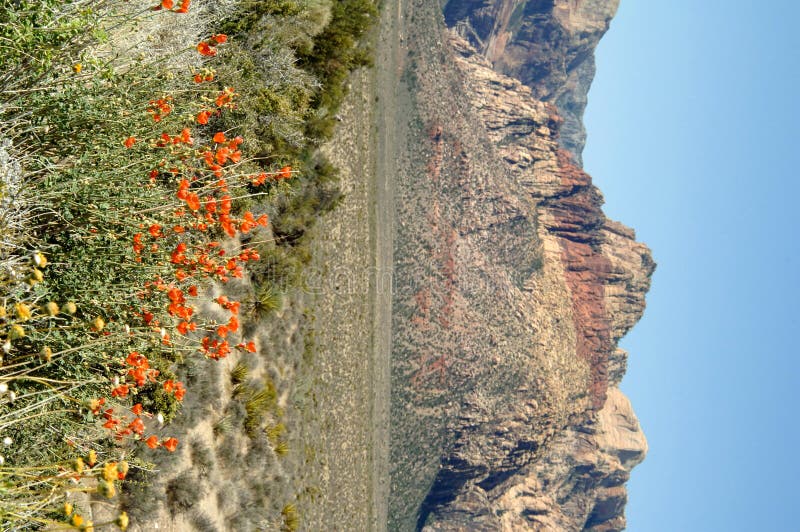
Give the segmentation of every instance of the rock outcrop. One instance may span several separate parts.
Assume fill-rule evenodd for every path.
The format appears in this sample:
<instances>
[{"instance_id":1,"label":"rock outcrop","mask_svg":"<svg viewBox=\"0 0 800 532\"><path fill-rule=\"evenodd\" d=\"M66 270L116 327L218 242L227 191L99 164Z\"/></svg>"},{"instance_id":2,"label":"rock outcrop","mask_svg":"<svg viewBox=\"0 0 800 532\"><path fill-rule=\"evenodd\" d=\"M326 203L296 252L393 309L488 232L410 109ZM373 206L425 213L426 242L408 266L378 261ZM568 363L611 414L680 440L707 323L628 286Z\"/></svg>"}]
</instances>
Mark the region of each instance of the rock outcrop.
<instances>
[{"instance_id":1,"label":"rock outcrop","mask_svg":"<svg viewBox=\"0 0 800 532\"><path fill-rule=\"evenodd\" d=\"M497 72L516 78L532 88L535 98L556 104L564 120L560 138L562 146L572 153L579 166L586 137L582 119L587 102L587 94L595 73L594 49L602 36L607 30L620 0L450 0L445 7L446 23L473 45L480 54L487 58Z\"/></svg>"},{"instance_id":2,"label":"rock outcrop","mask_svg":"<svg viewBox=\"0 0 800 532\"><path fill-rule=\"evenodd\" d=\"M607 26L617 2L506 2L450 0L445 11L449 20L463 20L453 32L437 33L423 23L431 8L422 0L414 2L415 23L410 32L412 67L406 77L416 93L416 115L409 118L407 174L400 176L393 318L393 412L391 529L458 530L621 530L624 526L625 484L631 469L643 459L647 446L629 403L617 387L625 370L627 355L616 343L640 319L655 265L646 246L636 241L633 230L607 219L602 211L603 198L562 138L570 128L563 101L584 97L589 81L566 87L574 70L552 68L532 82L497 72L511 66L509 42L497 28L552 23L571 36L550 41L550 64L568 65L579 47L588 55Z\"/></svg>"}]
</instances>

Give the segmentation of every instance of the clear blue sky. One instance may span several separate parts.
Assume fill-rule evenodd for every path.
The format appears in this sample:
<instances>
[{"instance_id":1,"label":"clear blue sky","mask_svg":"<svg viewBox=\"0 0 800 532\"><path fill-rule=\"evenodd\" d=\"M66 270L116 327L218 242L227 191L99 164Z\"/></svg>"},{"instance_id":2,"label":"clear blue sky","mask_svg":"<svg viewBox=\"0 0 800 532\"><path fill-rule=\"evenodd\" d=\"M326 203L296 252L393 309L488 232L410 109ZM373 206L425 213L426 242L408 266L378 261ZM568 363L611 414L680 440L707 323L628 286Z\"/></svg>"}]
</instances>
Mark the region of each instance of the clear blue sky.
<instances>
[{"instance_id":1,"label":"clear blue sky","mask_svg":"<svg viewBox=\"0 0 800 532\"><path fill-rule=\"evenodd\" d=\"M606 214L637 229L639 239L650 245L658 265L644 318L622 343L630 352L629 370L621 388L630 396L651 446L647 460L634 471L629 485L628 530L635 532L800 531L796 507L800 502L800 422L799 289L800 261L797 232L800 213L799 48L800 1L675 0L671 1L621 0L619 12L597 52L598 73L588 98L585 167L606 196Z\"/></svg>"}]
</instances>

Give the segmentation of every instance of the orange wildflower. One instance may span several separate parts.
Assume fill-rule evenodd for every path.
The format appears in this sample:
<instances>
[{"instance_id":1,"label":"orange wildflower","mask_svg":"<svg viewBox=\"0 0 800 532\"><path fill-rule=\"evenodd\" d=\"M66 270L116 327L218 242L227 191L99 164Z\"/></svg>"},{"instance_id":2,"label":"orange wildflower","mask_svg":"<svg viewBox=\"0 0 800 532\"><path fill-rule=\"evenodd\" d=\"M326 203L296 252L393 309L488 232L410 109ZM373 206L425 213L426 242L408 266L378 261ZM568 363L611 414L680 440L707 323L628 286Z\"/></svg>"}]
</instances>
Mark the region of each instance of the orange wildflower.
<instances>
[{"instance_id":1,"label":"orange wildflower","mask_svg":"<svg viewBox=\"0 0 800 532\"><path fill-rule=\"evenodd\" d=\"M213 40L220 44L225 43L227 40L227 35L223 34L217 34L212 36Z\"/></svg>"},{"instance_id":2,"label":"orange wildflower","mask_svg":"<svg viewBox=\"0 0 800 532\"><path fill-rule=\"evenodd\" d=\"M216 143L223 143L227 141L224 132L218 132L213 136L213 141Z\"/></svg>"},{"instance_id":3,"label":"orange wildflower","mask_svg":"<svg viewBox=\"0 0 800 532\"><path fill-rule=\"evenodd\" d=\"M136 417L127 427L135 433L141 436L144 431L144 424L140 417Z\"/></svg>"},{"instance_id":4,"label":"orange wildflower","mask_svg":"<svg viewBox=\"0 0 800 532\"><path fill-rule=\"evenodd\" d=\"M188 190L190 185L188 179L182 179L179 184L178 190L176 196L178 199L185 200L188 198L189 194Z\"/></svg>"},{"instance_id":5,"label":"orange wildflower","mask_svg":"<svg viewBox=\"0 0 800 532\"><path fill-rule=\"evenodd\" d=\"M143 408L141 403L136 403L131 409L132 413L136 415L137 416L141 416L142 412L143 412Z\"/></svg>"},{"instance_id":6,"label":"orange wildflower","mask_svg":"<svg viewBox=\"0 0 800 532\"><path fill-rule=\"evenodd\" d=\"M134 351L128 355L126 359L126 363L132 366L147 369L149 368L149 362L147 358L139 353Z\"/></svg>"},{"instance_id":7,"label":"orange wildflower","mask_svg":"<svg viewBox=\"0 0 800 532\"><path fill-rule=\"evenodd\" d=\"M136 138L132 136L130 136L124 141L124 145L126 148L130 148L135 144L136 140Z\"/></svg>"},{"instance_id":8,"label":"orange wildflower","mask_svg":"<svg viewBox=\"0 0 800 532\"><path fill-rule=\"evenodd\" d=\"M188 128L184 128L181 132L180 138L182 142L189 145L193 144L193 140L190 134L190 129Z\"/></svg>"},{"instance_id":9,"label":"orange wildflower","mask_svg":"<svg viewBox=\"0 0 800 532\"><path fill-rule=\"evenodd\" d=\"M200 84L198 83L202 83L204 80L204 79L203 75L199 73L195 73L193 77L194 82Z\"/></svg>"},{"instance_id":10,"label":"orange wildflower","mask_svg":"<svg viewBox=\"0 0 800 532\"><path fill-rule=\"evenodd\" d=\"M221 147L217 150L215 158L217 163L221 165L226 163L230 155L230 150L226 147Z\"/></svg>"},{"instance_id":11,"label":"orange wildflower","mask_svg":"<svg viewBox=\"0 0 800 532\"><path fill-rule=\"evenodd\" d=\"M164 9L172 9L174 4L174 0L162 0L160 7Z\"/></svg>"},{"instance_id":12,"label":"orange wildflower","mask_svg":"<svg viewBox=\"0 0 800 532\"><path fill-rule=\"evenodd\" d=\"M209 111L205 110L203 111L202 111L198 114L196 119L199 124L203 125L207 124L212 113Z\"/></svg>"},{"instance_id":13,"label":"orange wildflower","mask_svg":"<svg viewBox=\"0 0 800 532\"><path fill-rule=\"evenodd\" d=\"M111 395L113 397L125 397L129 394L129 389L128 385L123 384L118 386L112 390Z\"/></svg>"},{"instance_id":14,"label":"orange wildflower","mask_svg":"<svg viewBox=\"0 0 800 532\"><path fill-rule=\"evenodd\" d=\"M155 435L150 435L145 441L145 442L149 448L154 449L158 447L159 445L158 437Z\"/></svg>"},{"instance_id":15,"label":"orange wildflower","mask_svg":"<svg viewBox=\"0 0 800 532\"><path fill-rule=\"evenodd\" d=\"M187 206L192 210L196 211L200 209L200 200L197 194L190 193L186 199Z\"/></svg>"},{"instance_id":16,"label":"orange wildflower","mask_svg":"<svg viewBox=\"0 0 800 532\"><path fill-rule=\"evenodd\" d=\"M190 0L183 0L179 9L175 10L176 13L187 13L189 8L190 2Z\"/></svg>"},{"instance_id":17,"label":"orange wildflower","mask_svg":"<svg viewBox=\"0 0 800 532\"><path fill-rule=\"evenodd\" d=\"M212 57L216 55L216 50L210 46L208 42L204 41L200 41L202 42L198 43L196 48L201 55L206 56Z\"/></svg>"},{"instance_id":18,"label":"orange wildflower","mask_svg":"<svg viewBox=\"0 0 800 532\"><path fill-rule=\"evenodd\" d=\"M234 94L234 89L230 87L226 87L216 98L215 103L218 107L222 107L227 105L232 102L232 98Z\"/></svg>"},{"instance_id":19,"label":"orange wildflower","mask_svg":"<svg viewBox=\"0 0 800 532\"><path fill-rule=\"evenodd\" d=\"M138 234L134 235L133 242L133 249L136 254L138 254L142 252L144 248L142 241L143 234L141 233L136 233Z\"/></svg>"},{"instance_id":20,"label":"orange wildflower","mask_svg":"<svg viewBox=\"0 0 800 532\"><path fill-rule=\"evenodd\" d=\"M285 166L280 169L279 174L279 178L282 179L290 179L292 176L292 167L290 166Z\"/></svg>"},{"instance_id":21,"label":"orange wildflower","mask_svg":"<svg viewBox=\"0 0 800 532\"><path fill-rule=\"evenodd\" d=\"M154 238L162 237L164 236L161 231L161 226L158 224L152 224L148 229L149 234Z\"/></svg>"},{"instance_id":22,"label":"orange wildflower","mask_svg":"<svg viewBox=\"0 0 800 532\"><path fill-rule=\"evenodd\" d=\"M177 439L173 437L171 437L166 439L161 442L164 448L168 450L169 452L173 452L176 450L178 443L179 443Z\"/></svg>"},{"instance_id":23,"label":"orange wildflower","mask_svg":"<svg viewBox=\"0 0 800 532\"><path fill-rule=\"evenodd\" d=\"M225 195L220 198L220 214L230 214L232 206L232 199L230 195Z\"/></svg>"}]
</instances>

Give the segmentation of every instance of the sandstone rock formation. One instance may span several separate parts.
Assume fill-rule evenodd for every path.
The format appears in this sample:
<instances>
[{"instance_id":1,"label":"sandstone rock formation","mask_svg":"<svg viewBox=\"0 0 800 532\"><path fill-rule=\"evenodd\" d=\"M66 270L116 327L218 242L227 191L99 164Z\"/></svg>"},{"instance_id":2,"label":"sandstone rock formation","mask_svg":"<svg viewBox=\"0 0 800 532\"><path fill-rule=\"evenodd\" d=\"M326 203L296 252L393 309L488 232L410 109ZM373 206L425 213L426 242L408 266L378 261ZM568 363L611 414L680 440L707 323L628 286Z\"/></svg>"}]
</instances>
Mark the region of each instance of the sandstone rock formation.
<instances>
[{"instance_id":1,"label":"sandstone rock formation","mask_svg":"<svg viewBox=\"0 0 800 532\"><path fill-rule=\"evenodd\" d=\"M572 153L579 165L586 136L582 118L587 101L587 94L595 72L594 50L617 10L619 0L450 0L445 7L446 22L488 59L496 71L518 79L533 89L533 95L538 99L556 104L564 121L561 131L561 144Z\"/></svg>"},{"instance_id":2,"label":"sandstone rock formation","mask_svg":"<svg viewBox=\"0 0 800 532\"><path fill-rule=\"evenodd\" d=\"M445 11L448 21L459 20L454 31L441 34L422 24L428 9L421 0L414 3L416 25L411 31L413 67L408 77L416 92L416 113L409 131L409 152L417 144L419 157L409 157L399 193L397 249L393 369L393 477L390 528L436 530L620 530L624 527L625 483L631 469L643 459L647 446L629 403L618 388L628 357L616 344L643 314L645 297L655 265L646 246L636 241L633 230L604 217L602 195L565 146L578 151L583 142L560 138L572 119L562 102L585 98L586 80L567 88L577 53L586 63L617 2L561 1L518 2L450 0ZM534 80L525 78L523 61L515 62L508 43L531 50L543 42L524 43L500 36L514 23L536 34L535 25L557 24L566 37L549 41L551 69ZM519 79L497 71L510 69Z\"/></svg>"}]
</instances>

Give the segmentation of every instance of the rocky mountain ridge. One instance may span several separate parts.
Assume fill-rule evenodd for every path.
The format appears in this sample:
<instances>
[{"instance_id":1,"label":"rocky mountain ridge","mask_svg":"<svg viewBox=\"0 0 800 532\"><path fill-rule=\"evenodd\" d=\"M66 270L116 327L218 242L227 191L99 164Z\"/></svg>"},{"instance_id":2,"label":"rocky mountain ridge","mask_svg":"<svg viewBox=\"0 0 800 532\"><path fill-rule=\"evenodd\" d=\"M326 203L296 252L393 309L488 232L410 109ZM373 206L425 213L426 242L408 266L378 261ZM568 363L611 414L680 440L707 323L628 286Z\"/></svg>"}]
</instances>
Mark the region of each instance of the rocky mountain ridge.
<instances>
[{"instance_id":1,"label":"rocky mountain ridge","mask_svg":"<svg viewBox=\"0 0 800 532\"><path fill-rule=\"evenodd\" d=\"M577 163L581 166L581 155L586 139L586 133L582 119L587 102L587 94L595 73L594 50L617 10L619 0L450 0L445 7L445 22L465 39L488 60L496 71L519 80L532 89L535 98L557 105L564 122L560 129L560 141L562 146L572 153Z\"/></svg>"},{"instance_id":2,"label":"rocky mountain ridge","mask_svg":"<svg viewBox=\"0 0 800 532\"><path fill-rule=\"evenodd\" d=\"M654 265L647 247L635 241L635 232L621 224L606 219L601 210L602 196L568 153L557 147L558 120L551 105L533 100L529 89L516 80L499 75L466 43L454 36L450 44L460 53L457 63L469 85L471 99L500 155L535 202L540 236L547 260L560 263L569 294L576 335L575 351L579 358L588 362L590 369L590 407L577 423L575 417L530 463L503 482L485 491L478 482L445 507L427 527L432 530L474 529L477 520L488 530L620 530L624 528L625 485L631 469L643 460L648 446L627 398L617 387L624 373L627 354L615 344L640 318Z\"/></svg>"},{"instance_id":3,"label":"rocky mountain ridge","mask_svg":"<svg viewBox=\"0 0 800 532\"><path fill-rule=\"evenodd\" d=\"M577 95L562 87L576 71L555 69L531 85L498 71L508 67L499 48L525 44L510 37L503 43L498 29L516 24L530 29L541 21L557 21L573 38L552 41L551 64L567 65L580 40L589 55L593 46L586 35L601 35L617 2L577 1L506 2L450 0L444 17L467 13L467 21L442 34L421 23L430 8L420 0L413 3L416 24L410 31L410 83L414 85L421 134L410 134L409 144L419 143L421 157L407 161L408 174L401 177L396 274L399 286L394 301L393 389L400 398L393 410L393 495L390 529L459 530L621 530L624 526L625 484L631 469L643 459L648 447L629 402L618 388L628 356L616 343L641 317L655 264L646 245L636 242L633 230L604 217L602 195L566 147L578 148L559 102L585 98L586 79L573 87ZM415 525L403 519L418 508ZM418 485L431 487L419 494Z\"/></svg>"}]
</instances>

